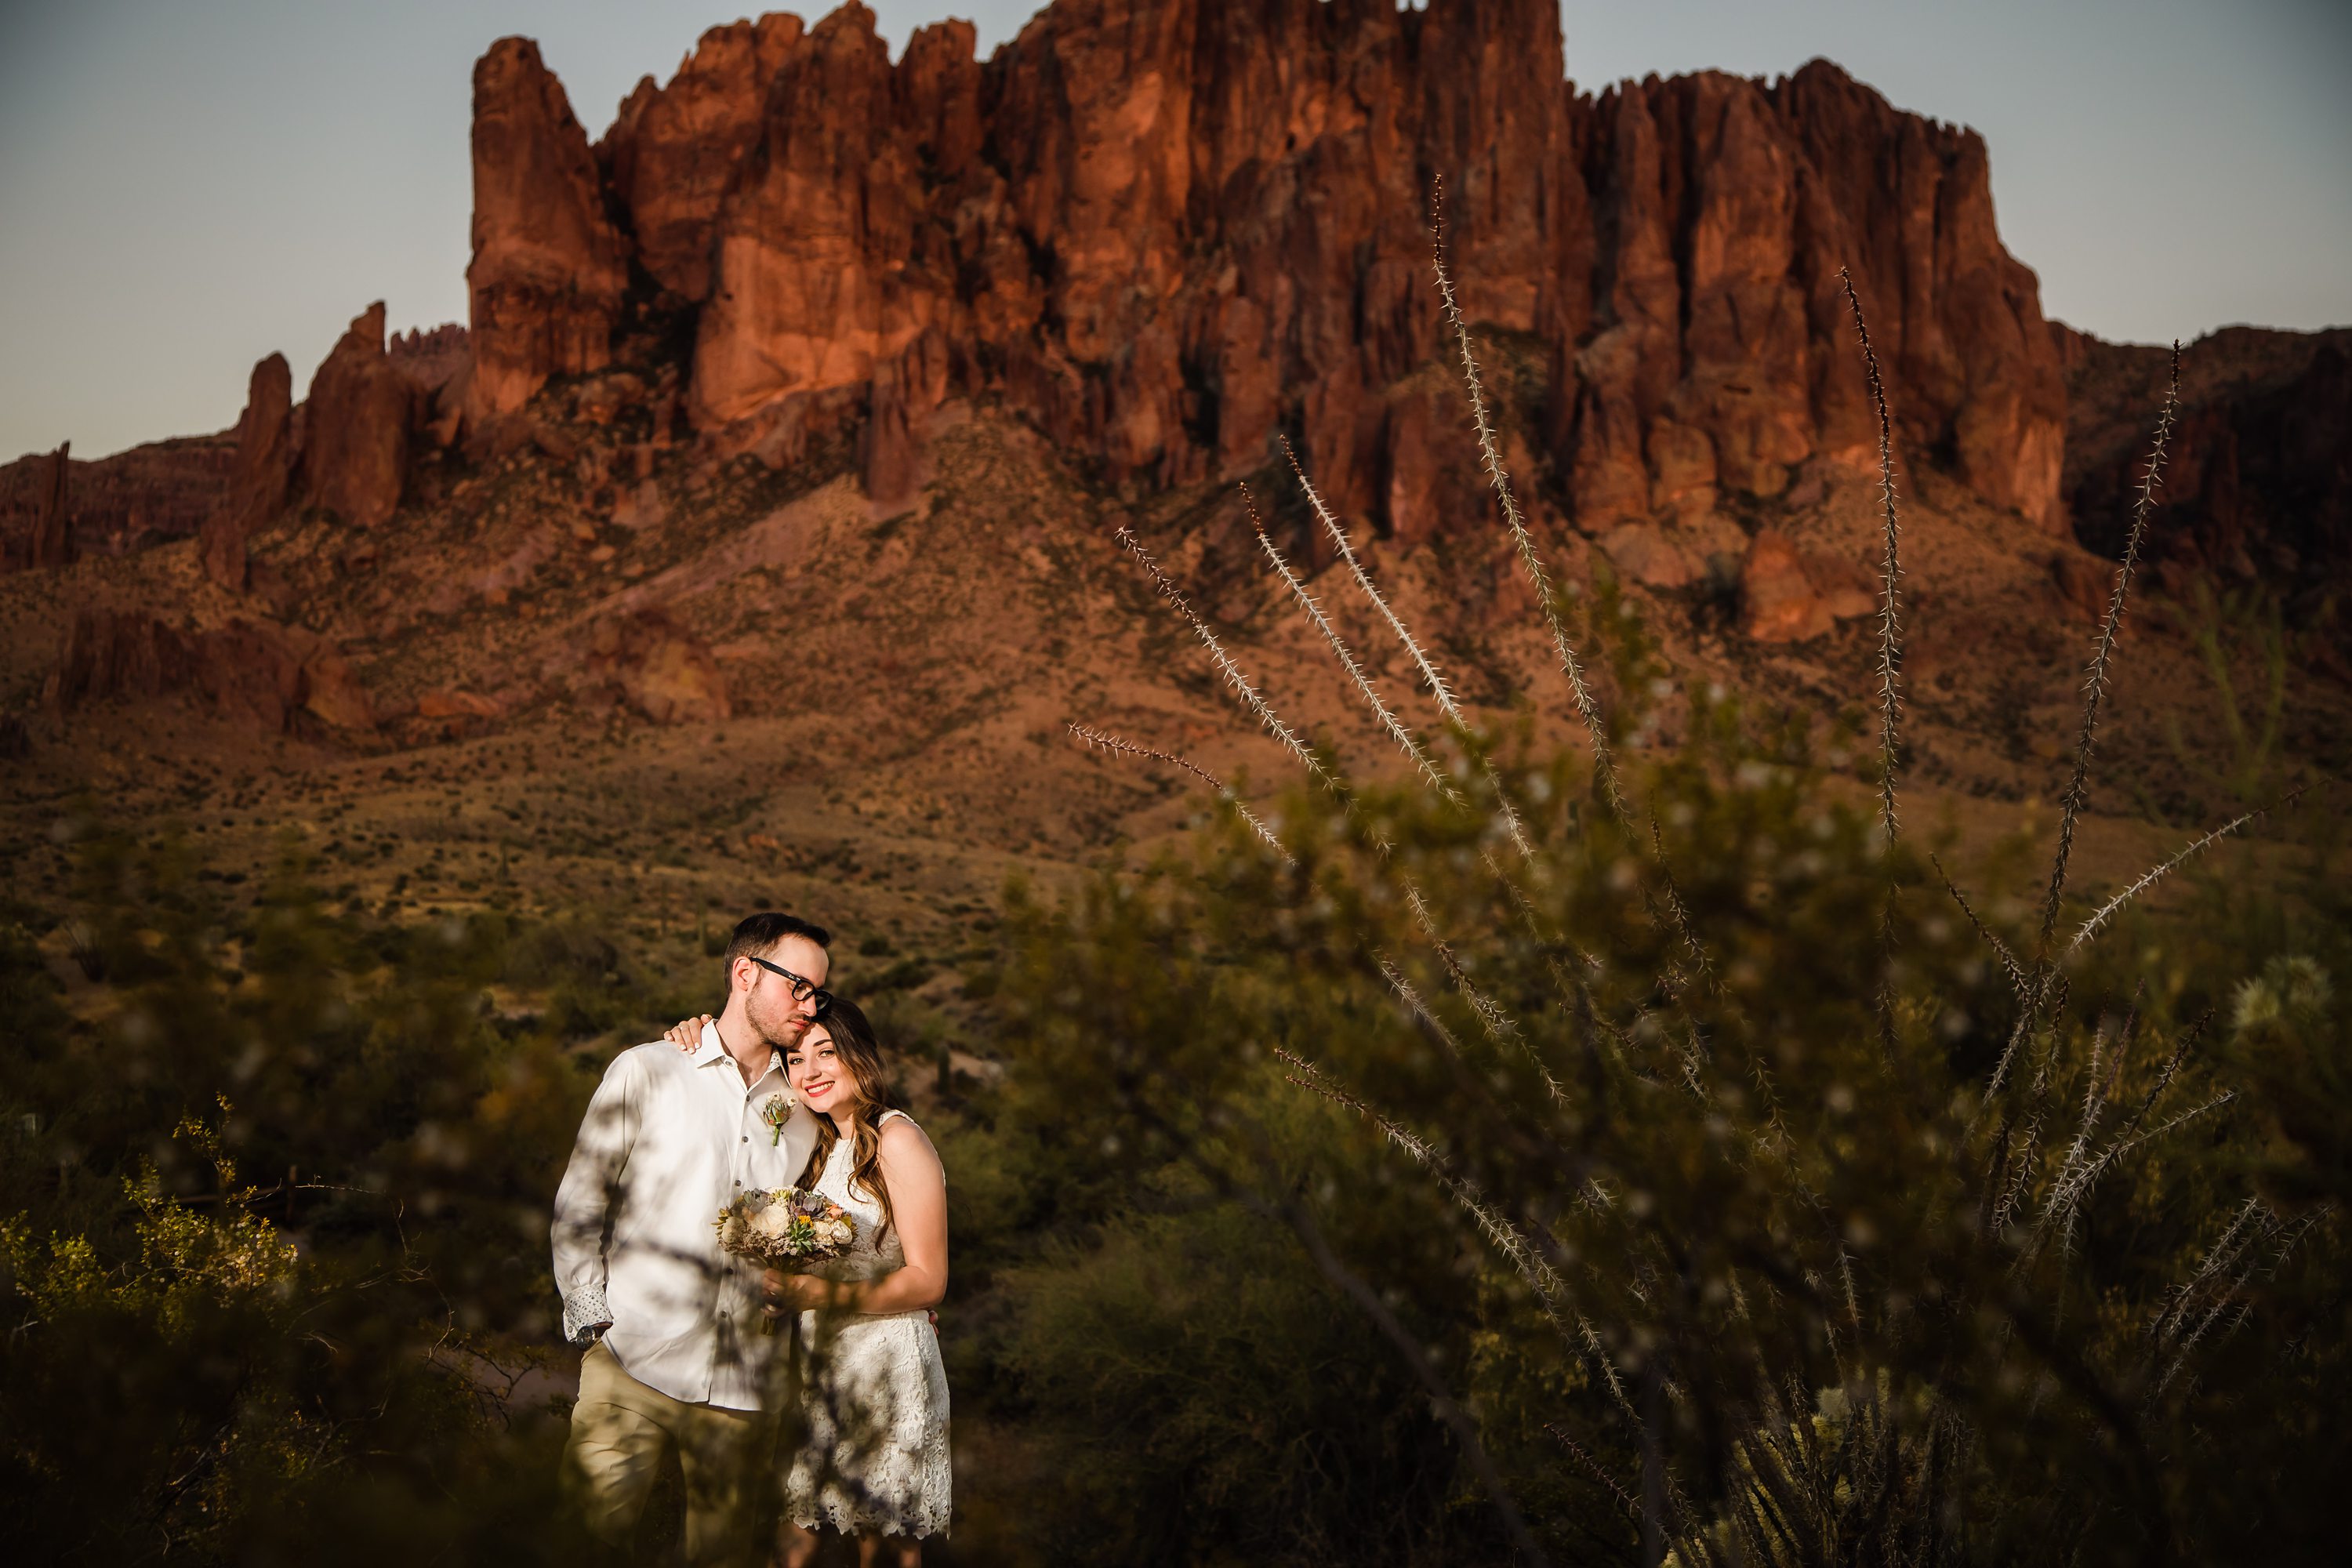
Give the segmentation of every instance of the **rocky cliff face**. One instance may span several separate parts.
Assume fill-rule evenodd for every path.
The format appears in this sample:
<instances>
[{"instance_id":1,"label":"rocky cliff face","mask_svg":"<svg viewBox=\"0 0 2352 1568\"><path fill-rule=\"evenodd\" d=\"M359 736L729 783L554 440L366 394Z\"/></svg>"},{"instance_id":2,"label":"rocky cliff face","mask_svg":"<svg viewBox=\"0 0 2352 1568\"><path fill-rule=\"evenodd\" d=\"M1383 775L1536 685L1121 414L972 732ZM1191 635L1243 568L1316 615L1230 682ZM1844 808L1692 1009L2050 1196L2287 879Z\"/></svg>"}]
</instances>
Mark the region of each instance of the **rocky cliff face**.
<instances>
[{"instance_id":1,"label":"rocky cliff face","mask_svg":"<svg viewBox=\"0 0 2352 1568\"><path fill-rule=\"evenodd\" d=\"M325 639L301 627L239 617L210 630L183 626L147 612L100 607L79 608L71 620L44 695L47 703L62 716L95 702L196 692L217 715L272 732L370 730L376 721L371 703L340 651Z\"/></svg>"},{"instance_id":2,"label":"rocky cliff face","mask_svg":"<svg viewBox=\"0 0 2352 1568\"><path fill-rule=\"evenodd\" d=\"M234 461L234 441L225 435L153 442L100 459L87 461L55 453L34 454L0 467L0 569L41 563L55 565L74 552L112 555L195 533L226 492Z\"/></svg>"},{"instance_id":3,"label":"rocky cliff face","mask_svg":"<svg viewBox=\"0 0 2352 1568\"><path fill-rule=\"evenodd\" d=\"M686 303L699 303L710 293L712 241L719 209L740 165L761 136L763 104L776 74L803 39L804 25L795 15L771 15L755 23L740 22L709 30L666 88L646 76L624 103L613 127L596 150L605 183L631 228L636 259L657 285Z\"/></svg>"},{"instance_id":4,"label":"rocky cliff face","mask_svg":"<svg viewBox=\"0 0 2352 1568\"><path fill-rule=\"evenodd\" d=\"M1900 112L1824 61L1769 88L1715 74L1624 87L1574 114L1582 170L1593 198L1591 331L1573 344L1571 368L1556 378L1564 407L1572 387L1575 411L1559 432L1579 510L1619 516L1706 500L1717 490L1777 495L1793 465L1818 455L1866 467L1874 436L1837 273L1850 268L1890 374L1890 394L1908 447L1946 459L1982 498L2054 528L2064 430L2063 385L2044 331L2033 276L2002 249L1994 228L1985 150L1978 136Z\"/></svg>"},{"instance_id":5,"label":"rocky cliff face","mask_svg":"<svg viewBox=\"0 0 2352 1568\"><path fill-rule=\"evenodd\" d=\"M400 502L407 467L413 387L388 357L385 345L385 307L379 300L356 319L315 374L305 406L302 461L304 503L322 507L356 527L372 527L388 519Z\"/></svg>"},{"instance_id":6,"label":"rocky cliff face","mask_svg":"<svg viewBox=\"0 0 2352 1568\"><path fill-rule=\"evenodd\" d=\"M811 27L785 14L712 29L666 85L642 80L594 149L533 43L506 38L474 71L472 328L384 342L380 306L352 322L289 426L290 499L372 528L400 505L417 458L467 437L475 454L531 438L514 418L551 379L597 374L628 336L632 361L660 360L656 439L685 419L710 449L790 462L812 449L856 451L874 502L898 507L920 487L931 416L954 395L994 396L1118 486L1181 486L1258 469L1286 434L1342 510L1410 541L1464 528L1489 505L1471 467L1428 269L1430 198L1438 188L1464 301L1497 369L1513 465L1534 501L1596 535L1652 519L1695 519L1780 493L1807 462L1868 468L1873 437L1836 274L1851 267L1881 346L1906 448L2042 528L2060 529L2066 388L2031 275L1998 242L1980 139L1899 111L1825 62L1771 85L1713 74L1575 92L1551 0L1434 0L1422 12L1370 0L1058 0L984 63L964 22L923 28L895 64L855 0ZM185 533L230 509L258 527L261 479L217 437L106 501L109 474L72 465L75 539L100 552ZM31 469L1 486L14 561L33 552ZM226 520L211 542L216 572L235 576Z\"/></svg>"},{"instance_id":7,"label":"rocky cliff face","mask_svg":"<svg viewBox=\"0 0 2352 1568\"><path fill-rule=\"evenodd\" d=\"M688 405L697 426L729 441L831 408L845 388L908 429L904 391L943 357L954 390L995 393L1117 481L1177 485L1258 468L1286 430L1336 500L1407 535L1458 525L1481 503L1432 466L1447 443L1412 374L1444 349L1427 270L1429 196L1444 183L1448 237L1473 321L1529 353L1540 373L1515 408L1538 488L1588 528L1778 493L1809 458L1864 464L1872 437L1836 274L1850 267L1883 344L1906 442L1994 503L2056 529L2065 394L2031 274L1999 244L1980 139L1902 112L1823 62L1772 85L1709 74L1578 96L1564 79L1558 9L1549 0L1437 0L1420 12L1369 0L1060 0L983 65L962 23L924 29L894 66L864 6L850 3L808 31L788 16L713 30L667 86L641 83L592 162L534 48L509 39L477 71L476 416L512 410L546 377L593 366L618 319L624 258L647 304L693 312ZM895 426L866 450L908 449Z\"/></svg>"},{"instance_id":8,"label":"rocky cliff face","mask_svg":"<svg viewBox=\"0 0 2352 1568\"><path fill-rule=\"evenodd\" d=\"M2182 350L2182 413L2150 522L2147 553L2168 574L2207 574L2227 583L2262 581L2315 609L2352 575L2352 329L2307 335L2236 327L2211 334ZM2059 325L2053 331L2067 365L2072 413L2064 485L2076 531L2084 544L2112 557L2123 549L2168 372L2169 351L2157 346L2107 343Z\"/></svg>"},{"instance_id":9,"label":"rocky cliff face","mask_svg":"<svg viewBox=\"0 0 2352 1568\"><path fill-rule=\"evenodd\" d=\"M200 561L206 576L232 591L245 587L247 574L247 539L282 510L287 500L294 458L290 370L283 355L272 353L256 364L250 377L247 400L236 428L236 451L227 497L203 525L200 534Z\"/></svg>"},{"instance_id":10,"label":"rocky cliff face","mask_svg":"<svg viewBox=\"0 0 2352 1568\"><path fill-rule=\"evenodd\" d=\"M509 37L493 46L475 67L472 143L475 204L468 280L474 355L466 410L478 428L521 407L551 374L581 374L609 363L610 334L627 278L622 239L606 216L604 182L565 94L530 41Z\"/></svg>"}]
</instances>

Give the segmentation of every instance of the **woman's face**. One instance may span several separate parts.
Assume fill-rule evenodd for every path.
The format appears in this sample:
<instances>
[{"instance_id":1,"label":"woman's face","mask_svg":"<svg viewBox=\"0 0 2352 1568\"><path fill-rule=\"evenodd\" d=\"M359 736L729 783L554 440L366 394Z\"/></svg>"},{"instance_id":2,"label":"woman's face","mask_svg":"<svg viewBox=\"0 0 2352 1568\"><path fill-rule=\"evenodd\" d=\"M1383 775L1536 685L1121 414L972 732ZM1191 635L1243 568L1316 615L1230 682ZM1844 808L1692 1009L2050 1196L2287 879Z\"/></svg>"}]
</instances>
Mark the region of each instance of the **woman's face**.
<instances>
[{"instance_id":1,"label":"woman's face","mask_svg":"<svg viewBox=\"0 0 2352 1568\"><path fill-rule=\"evenodd\" d=\"M812 1111L824 1117L847 1113L854 1109L857 1097L855 1081L847 1065L842 1061L825 1025L821 1021L813 1024L796 1045L787 1051L785 1060L788 1082Z\"/></svg>"}]
</instances>

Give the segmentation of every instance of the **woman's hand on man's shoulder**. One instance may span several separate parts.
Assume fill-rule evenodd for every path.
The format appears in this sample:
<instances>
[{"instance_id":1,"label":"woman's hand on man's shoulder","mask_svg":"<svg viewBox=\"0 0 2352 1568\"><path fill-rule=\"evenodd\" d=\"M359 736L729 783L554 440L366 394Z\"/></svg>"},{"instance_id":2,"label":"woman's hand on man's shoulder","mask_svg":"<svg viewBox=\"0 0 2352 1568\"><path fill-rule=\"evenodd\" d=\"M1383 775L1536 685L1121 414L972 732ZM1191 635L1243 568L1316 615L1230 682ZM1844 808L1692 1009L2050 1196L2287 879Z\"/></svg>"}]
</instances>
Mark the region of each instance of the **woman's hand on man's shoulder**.
<instances>
[{"instance_id":1,"label":"woman's hand on man's shoulder","mask_svg":"<svg viewBox=\"0 0 2352 1568\"><path fill-rule=\"evenodd\" d=\"M690 1054L700 1047L705 1027L714 1021L710 1015L706 1014L677 1023L664 1033L663 1037L683 1052Z\"/></svg>"}]
</instances>

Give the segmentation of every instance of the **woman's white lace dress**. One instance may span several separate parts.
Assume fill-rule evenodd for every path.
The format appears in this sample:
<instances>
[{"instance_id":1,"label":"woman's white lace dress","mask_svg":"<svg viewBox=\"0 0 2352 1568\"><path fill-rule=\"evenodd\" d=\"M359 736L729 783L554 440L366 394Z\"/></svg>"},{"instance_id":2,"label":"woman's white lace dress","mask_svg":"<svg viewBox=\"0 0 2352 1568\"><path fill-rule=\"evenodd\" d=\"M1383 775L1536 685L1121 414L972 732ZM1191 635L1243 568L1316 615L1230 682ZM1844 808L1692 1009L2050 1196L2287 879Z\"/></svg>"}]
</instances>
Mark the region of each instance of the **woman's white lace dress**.
<instances>
[{"instance_id":1,"label":"woman's white lace dress","mask_svg":"<svg viewBox=\"0 0 2352 1568\"><path fill-rule=\"evenodd\" d=\"M791 1519L806 1529L827 1523L844 1533L867 1531L923 1537L947 1534L951 1507L948 1390L937 1335L923 1310L887 1314L801 1314L806 1439L787 1473L786 1508ZM877 1197L850 1190L854 1141L845 1137L836 1142L814 1186L855 1217L858 1232L851 1252L824 1271L831 1277L859 1281L877 1278L905 1266L904 1253L895 1227L878 1237L882 1211ZM905 1114L892 1110L882 1121Z\"/></svg>"}]
</instances>

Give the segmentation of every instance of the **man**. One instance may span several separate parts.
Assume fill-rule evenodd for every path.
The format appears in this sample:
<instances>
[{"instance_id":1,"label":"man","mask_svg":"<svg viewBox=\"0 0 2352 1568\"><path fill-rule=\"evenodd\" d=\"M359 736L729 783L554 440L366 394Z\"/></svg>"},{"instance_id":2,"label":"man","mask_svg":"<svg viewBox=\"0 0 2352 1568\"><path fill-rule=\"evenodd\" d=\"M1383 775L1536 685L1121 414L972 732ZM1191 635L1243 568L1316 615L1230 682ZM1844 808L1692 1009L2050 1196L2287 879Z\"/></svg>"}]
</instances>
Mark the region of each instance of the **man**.
<instances>
[{"instance_id":1,"label":"man","mask_svg":"<svg viewBox=\"0 0 2352 1568\"><path fill-rule=\"evenodd\" d=\"M788 914L752 915L736 926L725 957L729 999L691 1055L659 1041L624 1051L610 1066L590 1105L555 1200L551 1241L566 1340L586 1347L566 1456L567 1473L583 1490L591 1529L617 1546L627 1543L667 1452L677 1452L687 1486L686 1556L690 1564L737 1561L749 1552L753 1482L765 1475L772 1415L764 1413L772 1347L785 1342L761 1335L757 1272L719 1248L713 1220L740 1191L793 1185L817 1137L814 1115L789 1093L782 1057L827 1005L828 933Z\"/></svg>"}]
</instances>

